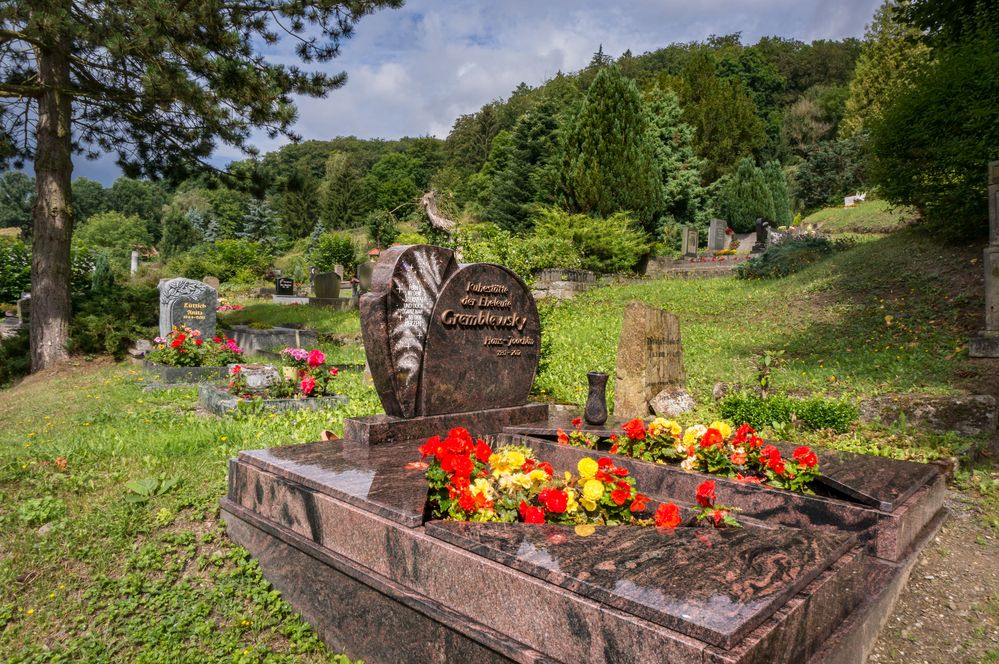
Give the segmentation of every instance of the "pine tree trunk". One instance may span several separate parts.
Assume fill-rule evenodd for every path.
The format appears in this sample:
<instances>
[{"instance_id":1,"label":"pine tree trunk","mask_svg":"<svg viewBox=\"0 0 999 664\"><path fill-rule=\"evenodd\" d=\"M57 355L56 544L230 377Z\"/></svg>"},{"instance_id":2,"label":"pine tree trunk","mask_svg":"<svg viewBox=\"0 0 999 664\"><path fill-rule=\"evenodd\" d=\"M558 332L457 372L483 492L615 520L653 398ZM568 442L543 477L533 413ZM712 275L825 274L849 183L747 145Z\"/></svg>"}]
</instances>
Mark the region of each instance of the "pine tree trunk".
<instances>
[{"instance_id":1,"label":"pine tree trunk","mask_svg":"<svg viewBox=\"0 0 999 664\"><path fill-rule=\"evenodd\" d=\"M43 369L66 359L68 355L66 348L71 313L70 292L70 246L72 230L71 187L72 164L71 115L71 98L69 94L69 69L68 46L65 41L56 39L53 47L36 48L39 83L45 88L38 100L37 137L35 172L37 198L33 211L33 233L31 282L30 343L33 372Z\"/></svg>"}]
</instances>

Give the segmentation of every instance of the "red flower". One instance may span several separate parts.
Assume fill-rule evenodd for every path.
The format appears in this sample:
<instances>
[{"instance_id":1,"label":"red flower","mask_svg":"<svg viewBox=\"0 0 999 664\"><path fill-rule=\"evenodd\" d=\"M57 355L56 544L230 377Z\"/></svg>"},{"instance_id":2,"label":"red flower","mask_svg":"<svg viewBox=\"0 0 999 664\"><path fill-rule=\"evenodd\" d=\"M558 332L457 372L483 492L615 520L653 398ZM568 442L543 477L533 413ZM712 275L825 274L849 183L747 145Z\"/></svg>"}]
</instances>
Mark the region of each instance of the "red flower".
<instances>
[{"instance_id":1,"label":"red flower","mask_svg":"<svg viewBox=\"0 0 999 664\"><path fill-rule=\"evenodd\" d=\"M537 468L543 470L550 478L554 473L552 466L547 462L541 462L537 464Z\"/></svg>"},{"instance_id":2,"label":"red flower","mask_svg":"<svg viewBox=\"0 0 999 664\"><path fill-rule=\"evenodd\" d=\"M698 485L696 492L696 499L699 504L704 507L709 507L713 505L716 499L715 488L715 482L712 480L708 480Z\"/></svg>"},{"instance_id":3,"label":"red flower","mask_svg":"<svg viewBox=\"0 0 999 664\"><path fill-rule=\"evenodd\" d=\"M780 453L778 449L770 445L767 445L760 450L760 458L770 470L777 472L779 474L783 473L784 467L783 461Z\"/></svg>"},{"instance_id":4,"label":"red flower","mask_svg":"<svg viewBox=\"0 0 999 664\"><path fill-rule=\"evenodd\" d=\"M462 454L446 453L441 461L441 467L445 472L460 477L467 478L471 475L473 468L473 464L470 458Z\"/></svg>"},{"instance_id":5,"label":"red flower","mask_svg":"<svg viewBox=\"0 0 999 664\"><path fill-rule=\"evenodd\" d=\"M755 433L755 430L747 423L743 423L737 430L733 439L733 445L742 445L747 441L749 434Z\"/></svg>"},{"instance_id":6,"label":"red flower","mask_svg":"<svg viewBox=\"0 0 999 664\"><path fill-rule=\"evenodd\" d=\"M751 449L755 449L761 447L765 441L759 437L753 434L746 445Z\"/></svg>"},{"instance_id":7,"label":"red flower","mask_svg":"<svg viewBox=\"0 0 999 664\"><path fill-rule=\"evenodd\" d=\"M740 482L756 484L761 484L763 479L753 476L745 476L741 474L736 474L735 479Z\"/></svg>"},{"instance_id":8,"label":"red flower","mask_svg":"<svg viewBox=\"0 0 999 664\"><path fill-rule=\"evenodd\" d=\"M542 491L539 495L539 499L543 504L547 511L558 514L564 513L567 507L567 494L563 491L558 489L550 488Z\"/></svg>"},{"instance_id":9,"label":"red flower","mask_svg":"<svg viewBox=\"0 0 999 664\"><path fill-rule=\"evenodd\" d=\"M448 437L457 439L466 440L471 444L471 436L467 429L460 427L456 427L451 429L448 433Z\"/></svg>"},{"instance_id":10,"label":"red flower","mask_svg":"<svg viewBox=\"0 0 999 664\"><path fill-rule=\"evenodd\" d=\"M181 342L185 341L187 338L187 336L183 334L178 334L175 340Z\"/></svg>"},{"instance_id":11,"label":"red flower","mask_svg":"<svg viewBox=\"0 0 999 664\"><path fill-rule=\"evenodd\" d=\"M220 337L216 337L218 336L212 338L212 341L218 343L220 343L224 340Z\"/></svg>"},{"instance_id":12,"label":"red flower","mask_svg":"<svg viewBox=\"0 0 999 664\"><path fill-rule=\"evenodd\" d=\"M528 506L525 501L522 500L519 506L519 511L524 522L527 523L545 523L545 516L543 508L532 506Z\"/></svg>"},{"instance_id":13,"label":"red flower","mask_svg":"<svg viewBox=\"0 0 999 664\"><path fill-rule=\"evenodd\" d=\"M719 527L726 513L722 510L714 510L712 514L713 523L715 527Z\"/></svg>"},{"instance_id":14,"label":"red flower","mask_svg":"<svg viewBox=\"0 0 999 664\"><path fill-rule=\"evenodd\" d=\"M627 481L623 480L618 480L615 485L617 488L622 489L630 489L631 486Z\"/></svg>"},{"instance_id":15,"label":"red flower","mask_svg":"<svg viewBox=\"0 0 999 664\"><path fill-rule=\"evenodd\" d=\"M321 351L316 349L309 352L308 356L306 361L309 367L314 368L318 367L325 362L325 354Z\"/></svg>"},{"instance_id":16,"label":"red flower","mask_svg":"<svg viewBox=\"0 0 999 664\"><path fill-rule=\"evenodd\" d=\"M603 471L597 471L594 476L595 479L599 481L604 483L608 483L612 482L614 478L609 474Z\"/></svg>"},{"instance_id":17,"label":"red flower","mask_svg":"<svg viewBox=\"0 0 999 664\"><path fill-rule=\"evenodd\" d=\"M615 505L619 506L624 504L630 497L630 486L629 489L617 489L611 492L610 496Z\"/></svg>"},{"instance_id":18,"label":"red flower","mask_svg":"<svg viewBox=\"0 0 999 664\"><path fill-rule=\"evenodd\" d=\"M735 465L745 465L747 459L747 455L745 451L741 449L736 449L729 457L731 462Z\"/></svg>"},{"instance_id":19,"label":"red flower","mask_svg":"<svg viewBox=\"0 0 999 664\"><path fill-rule=\"evenodd\" d=\"M477 459L484 464L488 462L488 460L492 454L491 448L483 440L478 440L476 444L474 452Z\"/></svg>"},{"instance_id":20,"label":"red flower","mask_svg":"<svg viewBox=\"0 0 999 664\"><path fill-rule=\"evenodd\" d=\"M460 497L458 502L461 509L467 512L475 511L476 505L475 500L469 493L465 492Z\"/></svg>"},{"instance_id":21,"label":"red flower","mask_svg":"<svg viewBox=\"0 0 999 664\"><path fill-rule=\"evenodd\" d=\"M559 428L557 431L557 442L564 445L569 443L569 437L563 429Z\"/></svg>"},{"instance_id":22,"label":"red flower","mask_svg":"<svg viewBox=\"0 0 999 664\"><path fill-rule=\"evenodd\" d=\"M643 422L639 417L624 424L622 428L628 437L634 440L641 440L645 438L645 426Z\"/></svg>"},{"instance_id":23,"label":"red flower","mask_svg":"<svg viewBox=\"0 0 999 664\"><path fill-rule=\"evenodd\" d=\"M701 439L700 444L701 448L709 448L715 446L722 447L724 444L724 440L721 432L713 428L709 428L704 434Z\"/></svg>"},{"instance_id":24,"label":"red flower","mask_svg":"<svg viewBox=\"0 0 999 664\"><path fill-rule=\"evenodd\" d=\"M303 394L308 395L314 390L316 385L316 381L311 377L307 377L301 380L300 386Z\"/></svg>"},{"instance_id":25,"label":"red flower","mask_svg":"<svg viewBox=\"0 0 999 664\"><path fill-rule=\"evenodd\" d=\"M611 452L609 453L617 453L618 451L618 446L616 443L612 445L609 451Z\"/></svg>"},{"instance_id":26,"label":"red flower","mask_svg":"<svg viewBox=\"0 0 999 664\"><path fill-rule=\"evenodd\" d=\"M613 467L613 461L609 458L603 457L598 460L598 467L602 470L606 470Z\"/></svg>"},{"instance_id":27,"label":"red flower","mask_svg":"<svg viewBox=\"0 0 999 664\"><path fill-rule=\"evenodd\" d=\"M441 440L440 436L434 436L429 438L424 445L420 446L419 450L424 458L433 455L439 457L441 450Z\"/></svg>"},{"instance_id":28,"label":"red flower","mask_svg":"<svg viewBox=\"0 0 999 664\"><path fill-rule=\"evenodd\" d=\"M805 468L810 468L816 466L818 462L817 455L809 447L803 446L794 450L793 457L798 464Z\"/></svg>"},{"instance_id":29,"label":"red flower","mask_svg":"<svg viewBox=\"0 0 999 664\"><path fill-rule=\"evenodd\" d=\"M643 511L646 507L649 501L649 497L637 492L630 507L630 511L635 512L639 512Z\"/></svg>"},{"instance_id":30,"label":"red flower","mask_svg":"<svg viewBox=\"0 0 999 664\"><path fill-rule=\"evenodd\" d=\"M338 368L336 367L331 367L329 370L329 375L334 376L338 375Z\"/></svg>"},{"instance_id":31,"label":"red flower","mask_svg":"<svg viewBox=\"0 0 999 664\"><path fill-rule=\"evenodd\" d=\"M183 341L183 339L179 337L178 337L171 342L171 348L177 348L182 345Z\"/></svg>"},{"instance_id":32,"label":"red flower","mask_svg":"<svg viewBox=\"0 0 999 664\"><path fill-rule=\"evenodd\" d=\"M521 469L523 473L528 473L532 471L535 467L535 461L529 457L522 465Z\"/></svg>"},{"instance_id":33,"label":"red flower","mask_svg":"<svg viewBox=\"0 0 999 664\"><path fill-rule=\"evenodd\" d=\"M242 367L238 364L233 366L230 372L231 374L235 375L240 373L242 369Z\"/></svg>"},{"instance_id":34,"label":"red flower","mask_svg":"<svg viewBox=\"0 0 999 664\"><path fill-rule=\"evenodd\" d=\"M195 345L199 346L203 344L203 340L199 338L194 340Z\"/></svg>"},{"instance_id":35,"label":"red flower","mask_svg":"<svg viewBox=\"0 0 999 664\"><path fill-rule=\"evenodd\" d=\"M572 419L571 424L575 427L581 427L582 421L583 420L579 417Z\"/></svg>"},{"instance_id":36,"label":"red flower","mask_svg":"<svg viewBox=\"0 0 999 664\"><path fill-rule=\"evenodd\" d=\"M656 527L663 528L676 528L682 521L679 509L674 503L661 503L657 508L654 519Z\"/></svg>"},{"instance_id":37,"label":"red flower","mask_svg":"<svg viewBox=\"0 0 999 664\"><path fill-rule=\"evenodd\" d=\"M615 475L620 477L624 477L628 476L629 472L626 468L616 467L611 472Z\"/></svg>"}]
</instances>

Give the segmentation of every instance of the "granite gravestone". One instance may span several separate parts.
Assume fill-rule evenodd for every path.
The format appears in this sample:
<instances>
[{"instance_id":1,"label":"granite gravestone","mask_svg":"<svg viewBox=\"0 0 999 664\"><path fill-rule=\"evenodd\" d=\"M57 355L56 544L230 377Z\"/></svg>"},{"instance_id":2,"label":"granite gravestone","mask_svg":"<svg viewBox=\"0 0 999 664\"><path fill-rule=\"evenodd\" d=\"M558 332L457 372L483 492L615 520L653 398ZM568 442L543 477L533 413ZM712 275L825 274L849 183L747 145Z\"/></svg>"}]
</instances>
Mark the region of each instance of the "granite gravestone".
<instances>
[{"instance_id":1,"label":"granite gravestone","mask_svg":"<svg viewBox=\"0 0 999 664\"><path fill-rule=\"evenodd\" d=\"M756 221L756 241L752 248L752 253L756 253L764 251L767 248L770 224L767 220L759 217Z\"/></svg>"},{"instance_id":2,"label":"granite gravestone","mask_svg":"<svg viewBox=\"0 0 999 664\"><path fill-rule=\"evenodd\" d=\"M294 296L295 294L294 280L290 277L278 277L275 281L275 294L279 296Z\"/></svg>"},{"instance_id":3,"label":"granite gravestone","mask_svg":"<svg viewBox=\"0 0 999 664\"><path fill-rule=\"evenodd\" d=\"M216 326L216 309L218 304L217 291L204 282L181 278L161 281L158 287L160 291L160 307L159 330L161 337L166 337L174 326L185 326L201 331L203 337L214 337Z\"/></svg>"},{"instance_id":4,"label":"granite gravestone","mask_svg":"<svg viewBox=\"0 0 999 664\"><path fill-rule=\"evenodd\" d=\"M617 355L614 413L617 418L645 417L650 414L650 402L665 391L669 393L684 390L685 383L679 322L676 315L640 302L631 302L626 306Z\"/></svg>"},{"instance_id":5,"label":"granite gravestone","mask_svg":"<svg viewBox=\"0 0 999 664\"><path fill-rule=\"evenodd\" d=\"M711 251L720 251L725 249L727 237L726 233L727 223L721 219L712 219L710 223L708 242L708 249Z\"/></svg>"},{"instance_id":6,"label":"granite gravestone","mask_svg":"<svg viewBox=\"0 0 999 664\"><path fill-rule=\"evenodd\" d=\"M684 257L696 257L699 243L699 234L697 228L692 226L685 226L682 235L682 253Z\"/></svg>"},{"instance_id":7,"label":"granite gravestone","mask_svg":"<svg viewBox=\"0 0 999 664\"><path fill-rule=\"evenodd\" d=\"M314 275L313 284L313 288L317 298L324 299L334 299L339 297L340 287L340 277L334 272L319 272Z\"/></svg>"},{"instance_id":8,"label":"granite gravestone","mask_svg":"<svg viewBox=\"0 0 999 664\"><path fill-rule=\"evenodd\" d=\"M525 405L536 370L540 345L540 324L534 300L525 284L511 270L491 264L458 265L452 250L428 245L394 246L384 252L372 275L372 292L363 295L360 300L363 339L372 377L387 415L409 418Z\"/></svg>"}]
</instances>

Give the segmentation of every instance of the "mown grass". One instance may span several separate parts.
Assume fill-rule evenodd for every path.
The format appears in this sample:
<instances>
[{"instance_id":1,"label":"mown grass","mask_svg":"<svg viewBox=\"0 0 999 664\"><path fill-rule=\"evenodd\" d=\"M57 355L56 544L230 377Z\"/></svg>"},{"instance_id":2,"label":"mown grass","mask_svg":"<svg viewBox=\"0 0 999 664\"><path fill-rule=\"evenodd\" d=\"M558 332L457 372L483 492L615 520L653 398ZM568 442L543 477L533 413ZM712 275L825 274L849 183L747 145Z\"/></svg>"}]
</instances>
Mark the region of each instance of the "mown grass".
<instances>
[{"instance_id":1,"label":"mown grass","mask_svg":"<svg viewBox=\"0 0 999 664\"><path fill-rule=\"evenodd\" d=\"M851 208L830 207L818 211L801 220L801 224L818 224L822 232L828 234L857 233L889 233L905 226L915 217L915 212L907 208L892 208L887 202L879 200L869 200Z\"/></svg>"},{"instance_id":2,"label":"mown grass","mask_svg":"<svg viewBox=\"0 0 999 664\"><path fill-rule=\"evenodd\" d=\"M380 412L377 397L358 371L341 373L341 391L351 396L351 404L333 411L212 417L197 411L194 388L144 391L148 379L130 365L86 367L47 377L33 377L0 395L0 661L275 661L345 661L327 649L261 577L259 566L225 536L218 518L218 500L226 491L226 462L240 450L313 441L324 428L341 432L343 417ZM786 279L769 282L729 278L697 281L662 281L601 288L553 308L545 317L546 358L535 387L546 400L583 404L588 370L612 371L625 303L638 299L679 314L689 385L700 405L685 421L709 421L719 415L711 394L714 383L753 385L753 356L768 350L784 350L787 362L772 375L775 389L849 399L885 392L950 392L968 381L987 382L988 376L966 359L965 338L981 324L981 286L969 281L977 248L944 247L908 230L862 243ZM859 426L844 433L794 432L803 442L901 458L926 459L954 454L970 441L901 427ZM357 334L357 314L263 304L224 316L226 322L300 323L326 333ZM962 469L958 485L980 505L983 520L999 532L999 481L993 468ZM147 478L180 479L180 485L143 503L129 503L126 482ZM363 353L356 344L330 345L341 361Z\"/></svg>"},{"instance_id":3,"label":"mown grass","mask_svg":"<svg viewBox=\"0 0 999 664\"><path fill-rule=\"evenodd\" d=\"M245 305L244 309L219 314L219 325L235 325L255 323L275 327L294 325L301 325L318 333L348 335L357 335L360 331L359 317L355 311L335 311L331 308L306 305L286 305L266 303L253 303Z\"/></svg>"}]
</instances>

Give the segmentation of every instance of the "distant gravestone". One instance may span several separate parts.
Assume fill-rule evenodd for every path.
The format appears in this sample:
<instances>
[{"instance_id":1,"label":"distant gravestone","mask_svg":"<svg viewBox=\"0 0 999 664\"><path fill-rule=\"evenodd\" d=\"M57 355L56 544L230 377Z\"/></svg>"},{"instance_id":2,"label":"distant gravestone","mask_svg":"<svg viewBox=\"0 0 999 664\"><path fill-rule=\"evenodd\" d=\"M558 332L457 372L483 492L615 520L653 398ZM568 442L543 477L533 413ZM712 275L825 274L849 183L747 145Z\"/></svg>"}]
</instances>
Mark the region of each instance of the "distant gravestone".
<instances>
[{"instance_id":1,"label":"distant gravestone","mask_svg":"<svg viewBox=\"0 0 999 664\"><path fill-rule=\"evenodd\" d=\"M372 291L359 298L365 352L375 386L387 414L406 418L526 405L537 367L540 347L540 322L533 297L523 281L507 268L489 264L459 265L450 249L427 245L393 246L384 252L372 275Z\"/></svg>"},{"instance_id":2,"label":"distant gravestone","mask_svg":"<svg viewBox=\"0 0 999 664\"><path fill-rule=\"evenodd\" d=\"M339 297L340 287L340 277L334 272L319 272L314 275L313 287L316 297L322 299L333 299Z\"/></svg>"},{"instance_id":3,"label":"distant gravestone","mask_svg":"<svg viewBox=\"0 0 999 664\"><path fill-rule=\"evenodd\" d=\"M160 336L166 337L174 326L185 326L201 331L203 337L214 337L216 326L216 309L218 304L217 291L204 282L182 278L160 281L160 311L159 326Z\"/></svg>"},{"instance_id":4,"label":"distant gravestone","mask_svg":"<svg viewBox=\"0 0 999 664\"><path fill-rule=\"evenodd\" d=\"M708 249L711 251L724 251L727 237L726 233L727 225L726 221L719 219L712 219L710 223L708 242Z\"/></svg>"},{"instance_id":5,"label":"distant gravestone","mask_svg":"<svg viewBox=\"0 0 999 664\"><path fill-rule=\"evenodd\" d=\"M275 281L275 295L280 296L295 296L295 285L294 280L290 277L278 277Z\"/></svg>"},{"instance_id":6,"label":"distant gravestone","mask_svg":"<svg viewBox=\"0 0 999 664\"><path fill-rule=\"evenodd\" d=\"M631 302L625 308L623 325L617 353L614 413L616 417L622 418L644 417L650 413L650 402L665 390L671 391L685 388L685 379L679 323L677 316L658 308L639 302Z\"/></svg>"},{"instance_id":7,"label":"distant gravestone","mask_svg":"<svg viewBox=\"0 0 999 664\"><path fill-rule=\"evenodd\" d=\"M218 291L220 285L220 281L218 277L212 276L205 276L202 281Z\"/></svg>"},{"instance_id":8,"label":"distant gravestone","mask_svg":"<svg viewBox=\"0 0 999 664\"><path fill-rule=\"evenodd\" d=\"M376 263L369 261L358 264L356 271L358 281L361 293L366 293L372 291L372 277Z\"/></svg>"},{"instance_id":9,"label":"distant gravestone","mask_svg":"<svg viewBox=\"0 0 999 664\"><path fill-rule=\"evenodd\" d=\"M699 242L699 233L696 227L690 226L685 226L682 237L682 254L686 257L695 257L697 254Z\"/></svg>"},{"instance_id":10,"label":"distant gravestone","mask_svg":"<svg viewBox=\"0 0 999 664\"><path fill-rule=\"evenodd\" d=\"M22 294L22 297L17 302L17 314L21 324L28 324L30 321L30 314L31 298L30 294Z\"/></svg>"},{"instance_id":11,"label":"distant gravestone","mask_svg":"<svg viewBox=\"0 0 999 664\"><path fill-rule=\"evenodd\" d=\"M333 270L338 276L342 280L344 277L345 267L341 264L335 264Z\"/></svg>"},{"instance_id":12,"label":"distant gravestone","mask_svg":"<svg viewBox=\"0 0 999 664\"><path fill-rule=\"evenodd\" d=\"M770 225L768 221L762 218L758 218L756 222L756 240L752 248L752 252L755 253L761 252L765 250L767 246Z\"/></svg>"}]
</instances>

